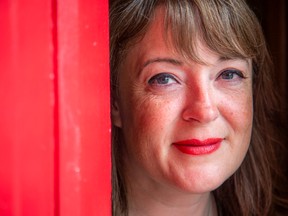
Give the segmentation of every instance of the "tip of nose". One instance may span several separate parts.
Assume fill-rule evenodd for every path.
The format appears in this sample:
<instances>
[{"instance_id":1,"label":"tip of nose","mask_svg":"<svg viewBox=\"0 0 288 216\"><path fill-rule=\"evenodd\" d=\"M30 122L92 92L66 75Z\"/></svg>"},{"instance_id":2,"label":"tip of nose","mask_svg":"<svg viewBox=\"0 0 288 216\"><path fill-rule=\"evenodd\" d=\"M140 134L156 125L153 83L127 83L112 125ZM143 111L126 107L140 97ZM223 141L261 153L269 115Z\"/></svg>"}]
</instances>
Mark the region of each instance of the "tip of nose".
<instances>
[{"instance_id":1,"label":"tip of nose","mask_svg":"<svg viewBox=\"0 0 288 216\"><path fill-rule=\"evenodd\" d=\"M195 106L195 107L188 108L184 110L183 115L183 119L186 121L194 121L202 123L207 123L213 121L217 119L219 115L219 111L218 111L217 107L212 106L198 107Z\"/></svg>"}]
</instances>

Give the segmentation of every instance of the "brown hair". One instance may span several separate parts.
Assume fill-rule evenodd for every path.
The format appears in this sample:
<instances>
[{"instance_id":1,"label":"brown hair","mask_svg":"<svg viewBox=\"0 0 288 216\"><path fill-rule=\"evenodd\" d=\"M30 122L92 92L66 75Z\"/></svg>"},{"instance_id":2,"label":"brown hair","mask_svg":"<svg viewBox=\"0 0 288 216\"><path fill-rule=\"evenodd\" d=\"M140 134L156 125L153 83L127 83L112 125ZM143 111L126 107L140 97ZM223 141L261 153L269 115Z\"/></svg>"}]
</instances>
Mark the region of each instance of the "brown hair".
<instances>
[{"instance_id":1,"label":"brown hair","mask_svg":"<svg viewBox=\"0 0 288 216\"><path fill-rule=\"evenodd\" d=\"M278 176L274 147L278 143L274 138L273 116L276 112L276 100L271 81L272 70L270 57L267 51L261 28L254 14L243 0L123 0L110 0L110 48L112 100L117 97L118 75L118 68L129 49L144 34L151 20L156 7L162 4L166 11L165 22L166 30L172 29L173 47L185 57L199 61L196 50L195 38L199 38L213 51L225 58L233 58L237 57L252 59L253 69L253 91L254 111L253 128L251 142L248 152L241 166L224 184L214 191L218 208L225 215L267 215L273 212L273 176ZM113 166L113 215L127 215L128 204L126 198L126 189L122 172L124 168L121 164L121 147L122 143L121 130L113 126L112 150Z\"/></svg>"}]
</instances>

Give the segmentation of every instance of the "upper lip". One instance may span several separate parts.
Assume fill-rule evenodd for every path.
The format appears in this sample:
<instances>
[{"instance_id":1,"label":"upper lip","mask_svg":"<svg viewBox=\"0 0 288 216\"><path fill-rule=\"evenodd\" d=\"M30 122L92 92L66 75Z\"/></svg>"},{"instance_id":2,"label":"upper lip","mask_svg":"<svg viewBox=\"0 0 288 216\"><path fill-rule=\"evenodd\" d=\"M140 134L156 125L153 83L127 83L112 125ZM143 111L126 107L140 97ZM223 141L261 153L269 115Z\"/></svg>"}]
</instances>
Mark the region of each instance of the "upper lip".
<instances>
[{"instance_id":1,"label":"upper lip","mask_svg":"<svg viewBox=\"0 0 288 216\"><path fill-rule=\"evenodd\" d=\"M224 138L208 138L203 140L195 139L190 139L178 141L173 143L173 144L178 145L196 146L200 146L211 145L216 144L224 140L222 139Z\"/></svg>"}]
</instances>

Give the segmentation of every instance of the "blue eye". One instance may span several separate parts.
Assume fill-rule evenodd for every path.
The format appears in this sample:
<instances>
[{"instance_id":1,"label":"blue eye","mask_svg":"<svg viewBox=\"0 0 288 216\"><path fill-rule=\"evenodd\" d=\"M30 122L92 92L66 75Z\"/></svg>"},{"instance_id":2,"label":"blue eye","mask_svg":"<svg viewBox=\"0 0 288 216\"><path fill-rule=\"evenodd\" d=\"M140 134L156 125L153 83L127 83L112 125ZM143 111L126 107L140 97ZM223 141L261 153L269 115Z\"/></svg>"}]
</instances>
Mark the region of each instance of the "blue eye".
<instances>
[{"instance_id":1,"label":"blue eye","mask_svg":"<svg viewBox=\"0 0 288 216\"><path fill-rule=\"evenodd\" d=\"M226 70L222 72L219 77L225 80L231 80L237 78L245 78L242 72L238 70Z\"/></svg>"},{"instance_id":2,"label":"blue eye","mask_svg":"<svg viewBox=\"0 0 288 216\"><path fill-rule=\"evenodd\" d=\"M174 83L178 83L178 81L174 78L175 77L171 75L166 73L161 73L159 74L158 74L152 77L148 82L150 85L169 85Z\"/></svg>"}]
</instances>

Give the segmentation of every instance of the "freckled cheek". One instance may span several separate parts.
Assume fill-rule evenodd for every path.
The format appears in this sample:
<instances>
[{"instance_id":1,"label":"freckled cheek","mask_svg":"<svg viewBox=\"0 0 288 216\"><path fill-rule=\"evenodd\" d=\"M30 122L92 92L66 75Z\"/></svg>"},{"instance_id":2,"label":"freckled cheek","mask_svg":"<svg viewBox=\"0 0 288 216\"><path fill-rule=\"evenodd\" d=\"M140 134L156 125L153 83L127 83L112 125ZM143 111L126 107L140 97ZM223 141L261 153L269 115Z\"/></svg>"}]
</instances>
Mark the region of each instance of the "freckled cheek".
<instances>
[{"instance_id":1,"label":"freckled cheek","mask_svg":"<svg viewBox=\"0 0 288 216\"><path fill-rule=\"evenodd\" d=\"M144 158L151 157L151 154L157 154L158 156L159 147L161 144L161 139L165 133L165 118L163 114L165 107L162 106L162 110L159 103L151 98L146 98L130 97L127 108L123 117L123 130L126 141L130 155L137 155L138 159Z\"/></svg>"},{"instance_id":2,"label":"freckled cheek","mask_svg":"<svg viewBox=\"0 0 288 216\"><path fill-rule=\"evenodd\" d=\"M162 129L158 127L160 126L161 128L161 123L165 123L165 115L163 115L165 111L165 107L162 107L162 110L161 107L157 103L153 103L153 101L146 101L143 103L141 103L137 105L137 107L134 112L134 124L140 126L140 131L143 132L148 132L151 130L155 130L157 127L157 130Z\"/></svg>"},{"instance_id":3,"label":"freckled cheek","mask_svg":"<svg viewBox=\"0 0 288 216\"><path fill-rule=\"evenodd\" d=\"M225 101L222 105L222 115L224 115L225 119L228 120L233 129L238 131L239 132L238 130L242 131L243 130L245 131L251 129L253 117L253 107L252 96L248 95L240 95L237 97L235 97Z\"/></svg>"},{"instance_id":4,"label":"freckled cheek","mask_svg":"<svg viewBox=\"0 0 288 216\"><path fill-rule=\"evenodd\" d=\"M131 126L130 130L134 130L134 133L149 135L153 136L153 134L158 133L164 133L171 120L176 114L175 107L173 107L174 101L168 99L158 98L154 96L140 97L142 96L133 96L129 102L130 106L129 110L126 114L130 116L130 123L126 122Z\"/></svg>"}]
</instances>

